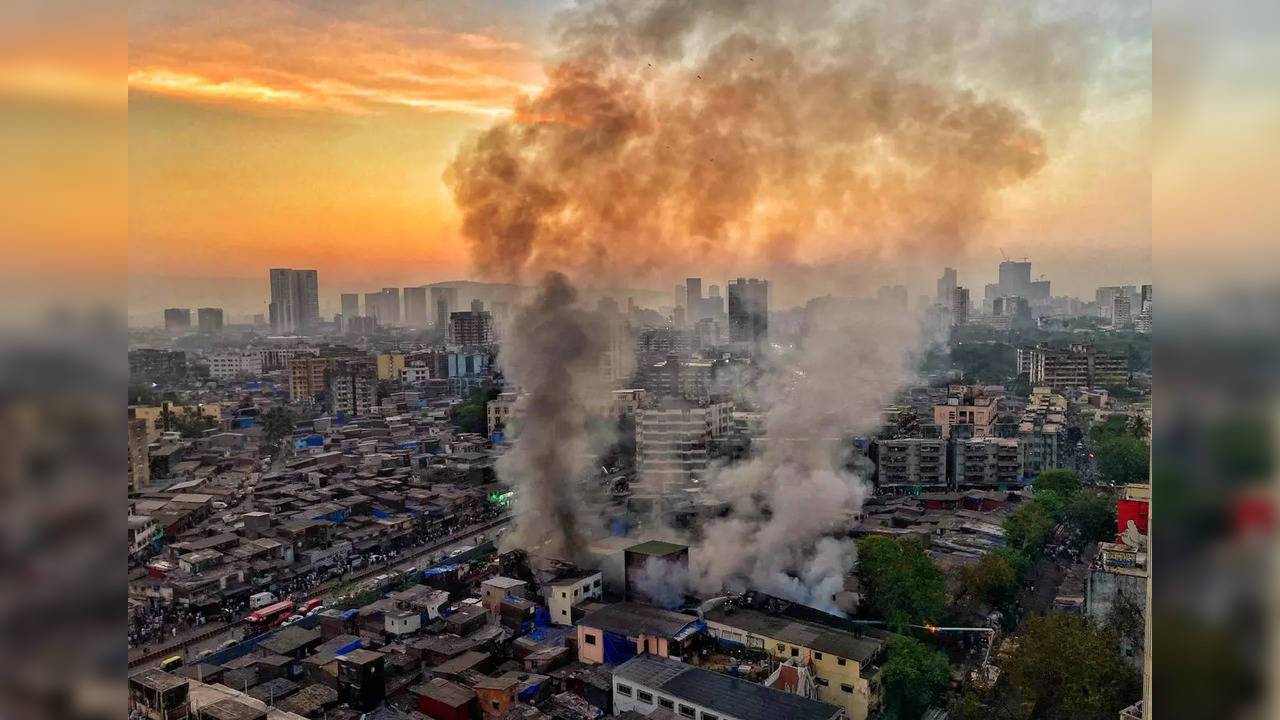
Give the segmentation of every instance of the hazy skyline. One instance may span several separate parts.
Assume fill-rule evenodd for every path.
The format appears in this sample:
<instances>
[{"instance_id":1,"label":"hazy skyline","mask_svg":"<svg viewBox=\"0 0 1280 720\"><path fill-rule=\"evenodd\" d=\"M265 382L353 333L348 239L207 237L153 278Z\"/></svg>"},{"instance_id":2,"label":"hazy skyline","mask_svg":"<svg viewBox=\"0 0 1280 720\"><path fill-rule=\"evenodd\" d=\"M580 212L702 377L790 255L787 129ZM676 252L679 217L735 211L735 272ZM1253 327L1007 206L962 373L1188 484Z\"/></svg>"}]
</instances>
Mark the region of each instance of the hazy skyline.
<instances>
[{"instance_id":1,"label":"hazy skyline","mask_svg":"<svg viewBox=\"0 0 1280 720\"><path fill-rule=\"evenodd\" d=\"M265 311L266 269L277 266L317 268L324 307L341 293L476 277L456 206L442 176L462 146L511 116L511 108L546 85L546 64L558 52L549 30L562 3L473 3L443 10L406 2L329 3L222 3L215 8L135 1L130 12L130 73L129 314L170 306L218 304L234 312ZM908 281L914 294L927 291L944 263L954 265L979 298L983 282L993 282L1002 249L1011 257L1030 256L1036 272L1054 281L1054 293L1090 297L1096 285L1150 281L1150 8L1105 4L1077 11L1044 4L1008 11L980 27L999 52L1026 59L1049 38L1069 37L1062 57L1012 64L983 59L992 49L966 41L976 30L961 7L944 23L949 30L937 60L956 86L1022 110L1044 139L1047 160L1038 172L993 194L982 225L949 257L824 255L840 243L819 236L796 258L735 257L686 270L710 278L760 274L784 286L837 256L847 260L834 276L858 276L862 287ZM1048 82L1073 88L1037 106L1037 90ZM659 290L681 278L659 275L635 284ZM907 13L876 22L910 24ZM1040 24L1029 32L1017 31L1031 16ZM260 298L245 297L257 283Z\"/></svg>"}]
</instances>

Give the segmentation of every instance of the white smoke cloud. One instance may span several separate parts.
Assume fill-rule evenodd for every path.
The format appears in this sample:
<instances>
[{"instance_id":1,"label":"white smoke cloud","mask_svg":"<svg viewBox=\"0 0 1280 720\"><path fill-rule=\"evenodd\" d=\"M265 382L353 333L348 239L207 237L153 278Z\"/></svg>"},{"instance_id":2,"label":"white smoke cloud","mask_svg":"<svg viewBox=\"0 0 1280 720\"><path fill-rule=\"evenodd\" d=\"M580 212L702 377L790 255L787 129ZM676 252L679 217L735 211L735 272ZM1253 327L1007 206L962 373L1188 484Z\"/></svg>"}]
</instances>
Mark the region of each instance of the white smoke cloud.
<instances>
[{"instance_id":1,"label":"white smoke cloud","mask_svg":"<svg viewBox=\"0 0 1280 720\"><path fill-rule=\"evenodd\" d=\"M643 567L638 570L630 580L638 591L647 597L652 604L664 608L675 609L680 607L691 587L688 567L683 563L664 560L650 555Z\"/></svg>"},{"instance_id":2,"label":"white smoke cloud","mask_svg":"<svg viewBox=\"0 0 1280 720\"><path fill-rule=\"evenodd\" d=\"M763 379L760 400L766 415L767 439L748 462L723 468L707 482L711 496L730 503L730 516L707 523L702 529L702 541L691 556L691 576L700 593L754 589L837 613L832 596L841 589L856 560L854 544L844 536L871 490L867 482L846 468L850 437L875 429L883 404L913 377L913 350L918 347L920 327L913 317L886 313L883 308L851 301L826 299L809 304L804 344Z\"/></svg>"}]
</instances>

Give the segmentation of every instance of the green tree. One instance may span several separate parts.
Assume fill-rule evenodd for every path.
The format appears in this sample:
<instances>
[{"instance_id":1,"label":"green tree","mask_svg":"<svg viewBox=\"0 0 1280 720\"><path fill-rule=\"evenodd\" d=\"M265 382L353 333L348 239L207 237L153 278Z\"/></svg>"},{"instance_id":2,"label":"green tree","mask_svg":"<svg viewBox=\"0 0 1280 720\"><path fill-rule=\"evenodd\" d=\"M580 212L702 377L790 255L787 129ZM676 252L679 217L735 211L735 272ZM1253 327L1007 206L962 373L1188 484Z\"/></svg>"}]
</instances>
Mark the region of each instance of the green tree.
<instances>
[{"instance_id":1,"label":"green tree","mask_svg":"<svg viewBox=\"0 0 1280 720\"><path fill-rule=\"evenodd\" d=\"M1114 539L1117 525L1116 498L1109 493L1101 492L1079 493L1068 502L1064 514L1064 522L1072 529L1077 540L1077 547L1080 549L1092 542L1110 541Z\"/></svg>"},{"instance_id":2,"label":"green tree","mask_svg":"<svg viewBox=\"0 0 1280 720\"><path fill-rule=\"evenodd\" d=\"M922 716L925 711L942 700L950 680L950 665L945 656L917 640L904 636L894 636L890 641L882 678L884 689L883 717L887 720L913 720Z\"/></svg>"},{"instance_id":3,"label":"green tree","mask_svg":"<svg viewBox=\"0 0 1280 720\"><path fill-rule=\"evenodd\" d=\"M1101 442L1095 444L1094 449L1100 479L1104 482L1116 486L1134 483L1144 483L1149 481L1150 448L1145 442L1130 434L1125 433L1104 438Z\"/></svg>"},{"instance_id":4,"label":"green tree","mask_svg":"<svg viewBox=\"0 0 1280 720\"><path fill-rule=\"evenodd\" d=\"M161 408L158 419L158 423L162 431L168 432L176 426L178 416L173 411L167 402Z\"/></svg>"},{"instance_id":5,"label":"green tree","mask_svg":"<svg viewBox=\"0 0 1280 720\"><path fill-rule=\"evenodd\" d=\"M1031 559L1039 558L1042 554L1044 546L1051 535L1056 524L1056 520L1051 511L1046 508L1046 498L1038 497L1012 513L1003 521L1006 545L1024 554ZM1051 498L1054 493L1044 493Z\"/></svg>"},{"instance_id":6,"label":"green tree","mask_svg":"<svg viewBox=\"0 0 1280 720\"><path fill-rule=\"evenodd\" d=\"M1015 601L1019 590L1018 574L1007 553L993 551L984 554L976 564L962 567L958 574L958 587L955 605L967 613L972 613L981 604L997 609L1003 608Z\"/></svg>"},{"instance_id":7,"label":"green tree","mask_svg":"<svg viewBox=\"0 0 1280 720\"><path fill-rule=\"evenodd\" d=\"M1112 437L1129 434L1128 420L1126 416L1120 415L1112 415L1107 417L1104 421L1093 426L1090 430L1090 438L1095 443L1099 443Z\"/></svg>"},{"instance_id":8,"label":"green tree","mask_svg":"<svg viewBox=\"0 0 1280 720\"><path fill-rule=\"evenodd\" d=\"M1093 627L1083 616L1055 613L1029 619L1026 633L1020 637L1005 666L1003 678L1020 711L1015 717L1051 720L1114 720L1118 712L1136 699L1140 692L1140 681L1136 673L1124 661L1116 635Z\"/></svg>"},{"instance_id":9,"label":"green tree","mask_svg":"<svg viewBox=\"0 0 1280 720\"><path fill-rule=\"evenodd\" d=\"M183 438L195 438L201 436L203 432L216 426L218 421L211 416L204 414L198 407L184 407L181 412L172 421L173 426L177 429Z\"/></svg>"},{"instance_id":10,"label":"green tree","mask_svg":"<svg viewBox=\"0 0 1280 720\"><path fill-rule=\"evenodd\" d=\"M1063 498L1067 499L1079 492L1084 485L1077 471L1064 469L1053 469L1041 472L1035 479L1033 486L1037 495L1044 491L1053 491Z\"/></svg>"},{"instance_id":11,"label":"green tree","mask_svg":"<svg viewBox=\"0 0 1280 720\"><path fill-rule=\"evenodd\" d=\"M483 434L487 433L487 404L498 397L500 391L497 387L486 386L474 389L463 402L455 406L451 412L451 421L463 432Z\"/></svg>"},{"instance_id":12,"label":"green tree","mask_svg":"<svg viewBox=\"0 0 1280 720\"><path fill-rule=\"evenodd\" d=\"M927 554L925 545L916 541L904 541L881 536L870 536L858 541L858 576L863 589L869 598L871 611L893 628L901 629L909 624L933 622L941 615L945 606L944 574Z\"/></svg>"},{"instance_id":13,"label":"green tree","mask_svg":"<svg viewBox=\"0 0 1280 720\"><path fill-rule=\"evenodd\" d=\"M1145 441L1149 439L1150 433L1150 424L1144 416L1140 414L1136 414L1129 418L1128 430L1133 436Z\"/></svg>"},{"instance_id":14,"label":"green tree","mask_svg":"<svg viewBox=\"0 0 1280 720\"><path fill-rule=\"evenodd\" d=\"M262 416L263 434L263 444L273 455L279 451L284 440L292 436L294 429L295 420L292 412L285 408L277 406Z\"/></svg>"}]
</instances>

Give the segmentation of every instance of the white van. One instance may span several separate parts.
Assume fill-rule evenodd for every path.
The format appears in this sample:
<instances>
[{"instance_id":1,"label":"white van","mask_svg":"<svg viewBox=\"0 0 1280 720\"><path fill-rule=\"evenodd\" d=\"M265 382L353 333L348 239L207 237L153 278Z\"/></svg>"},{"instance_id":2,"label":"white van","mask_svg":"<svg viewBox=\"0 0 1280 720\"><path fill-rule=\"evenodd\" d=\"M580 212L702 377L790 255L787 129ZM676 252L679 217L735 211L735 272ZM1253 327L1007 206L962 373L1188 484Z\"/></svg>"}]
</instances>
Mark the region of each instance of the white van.
<instances>
[{"instance_id":1,"label":"white van","mask_svg":"<svg viewBox=\"0 0 1280 720\"><path fill-rule=\"evenodd\" d=\"M274 603L278 600L275 595L269 592L262 592L250 596L249 601L249 606L251 610L256 610Z\"/></svg>"}]
</instances>

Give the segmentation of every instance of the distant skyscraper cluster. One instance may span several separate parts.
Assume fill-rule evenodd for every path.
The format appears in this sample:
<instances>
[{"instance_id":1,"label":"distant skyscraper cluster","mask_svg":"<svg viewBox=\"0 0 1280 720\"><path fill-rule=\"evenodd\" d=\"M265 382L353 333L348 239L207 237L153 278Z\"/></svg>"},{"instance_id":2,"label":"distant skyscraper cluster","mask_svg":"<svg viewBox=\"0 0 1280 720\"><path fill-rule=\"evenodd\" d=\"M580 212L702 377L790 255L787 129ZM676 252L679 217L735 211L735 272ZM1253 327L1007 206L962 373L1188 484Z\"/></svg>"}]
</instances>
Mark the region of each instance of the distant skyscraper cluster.
<instances>
[{"instance_id":1,"label":"distant skyscraper cluster","mask_svg":"<svg viewBox=\"0 0 1280 720\"><path fill-rule=\"evenodd\" d=\"M401 313L400 291L397 287L383 288L377 292L365 294L365 315L374 318L379 325L400 325Z\"/></svg>"},{"instance_id":2,"label":"distant skyscraper cluster","mask_svg":"<svg viewBox=\"0 0 1280 720\"><path fill-rule=\"evenodd\" d=\"M196 326L200 334L217 334L222 332L224 324L223 312L222 308L204 307L196 310ZM169 308L164 310L164 325L167 332L178 334L188 333L192 328L192 311L187 308Z\"/></svg>"},{"instance_id":3,"label":"distant skyscraper cluster","mask_svg":"<svg viewBox=\"0 0 1280 720\"><path fill-rule=\"evenodd\" d=\"M222 332L224 324L223 310L220 308L206 307L197 309L197 319L199 332L203 334L216 334Z\"/></svg>"},{"instance_id":4,"label":"distant skyscraper cluster","mask_svg":"<svg viewBox=\"0 0 1280 720\"><path fill-rule=\"evenodd\" d=\"M434 312L436 329L447 332L451 313L459 309L458 292L456 288L448 287L430 287L431 306Z\"/></svg>"},{"instance_id":5,"label":"distant skyscraper cluster","mask_svg":"<svg viewBox=\"0 0 1280 720\"><path fill-rule=\"evenodd\" d=\"M279 334L297 334L304 333L316 327L320 320L319 308L318 275L317 270L298 270L286 268L275 268L269 270L271 300L269 307L269 317L273 333Z\"/></svg>"},{"instance_id":6,"label":"distant skyscraper cluster","mask_svg":"<svg viewBox=\"0 0 1280 720\"><path fill-rule=\"evenodd\" d=\"M164 323L166 331L173 333L185 332L191 328L191 313L190 309L184 308L169 308L164 310Z\"/></svg>"},{"instance_id":7,"label":"distant skyscraper cluster","mask_svg":"<svg viewBox=\"0 0 1280 720\"><path fill-rule=\"evenodd\" d=\"M404 311L404 320L410 327L426 327L429 321L428 306L428 288L424 286L405 287L403 291Z\"/></svg>"},{"instance_id":8,"label":"distant skyscraper cluster","mask_svg":"<svg viewBox=\"0 0 1280 720\"><path fill-rule=\"evenodd\" d=\"M754 356L759 355L768 342L768 280L738 278L728 284L728 313L730 342L745 344L750 354Z\"/></svg>"}]
</instances>

